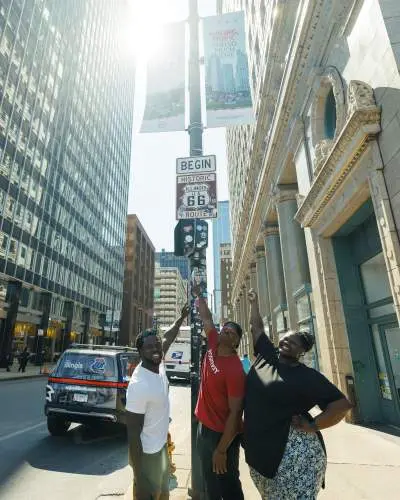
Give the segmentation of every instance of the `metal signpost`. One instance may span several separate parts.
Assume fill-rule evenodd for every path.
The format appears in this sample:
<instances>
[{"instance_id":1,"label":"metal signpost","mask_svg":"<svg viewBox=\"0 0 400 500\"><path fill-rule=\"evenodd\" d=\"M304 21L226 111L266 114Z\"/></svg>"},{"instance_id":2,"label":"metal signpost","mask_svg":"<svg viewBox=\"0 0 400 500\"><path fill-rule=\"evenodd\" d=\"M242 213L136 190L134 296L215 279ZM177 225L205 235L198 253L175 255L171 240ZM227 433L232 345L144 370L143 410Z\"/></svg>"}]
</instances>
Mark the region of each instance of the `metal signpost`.
<instances>
[{"instance_id":1,"label":"metal signpost","mask_svg":"<svg viewBox=\"0 0 400 500\"><path fill-rule=\"evenodd\" d=\"M178 223L175 229L175 255L186 255L189 259L191 275L191 285L196 284L200 285L205 298L207 298L206 251L208 240L208 223L201 218L213 218L217 216L216 173L216 165L215 156L202 156L203 148L202 137L203 129L201 113L199 37L199 26L198 5L197 0L189 0L189 19L190 41L189 74L190 122L188 129L190 137L190 157L177 159L177 195L176 216ZM196 310L194 297L190 293L191 299L191 443L192 464L191 487L188 492L193 500L200 500L204 498L204 487L196 445L197 421L194 415L198 395L200 380L200 367L202 348L202 333L203 327Z\"/></svg>"}]
</instances>

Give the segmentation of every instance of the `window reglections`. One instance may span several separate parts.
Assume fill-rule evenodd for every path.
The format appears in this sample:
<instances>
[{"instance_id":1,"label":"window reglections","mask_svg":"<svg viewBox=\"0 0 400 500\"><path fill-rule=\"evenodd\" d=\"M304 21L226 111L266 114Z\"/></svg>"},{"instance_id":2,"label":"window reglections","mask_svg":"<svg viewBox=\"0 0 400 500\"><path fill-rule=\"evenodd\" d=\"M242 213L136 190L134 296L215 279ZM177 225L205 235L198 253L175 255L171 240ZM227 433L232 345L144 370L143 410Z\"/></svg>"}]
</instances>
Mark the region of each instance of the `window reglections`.
<instances>
[{"instance_id":1,"label":"window reglections","mask_svg":"<svg viewBox=\"0 0 400 500\"><path fill-rule=\"evenodd\" d=\"M7 260L18 265L19 275L47 287L46 277L68 289L82 295L81 300L93 299L99 311L105 308L104 299L111 300L121 278L122 267L117 261L108 259L108 247L124 244L124 227L126 208L123 201L127 195L129 171L131 116L125 111L133 106L133 81L124 68L116 67L117 61L112 45L114 25L118 26L124 6L111 7L108 1L98 0L99 10L95 12L82 11L79 2L72 7L66 2L46 4L46 10L37 2L11 2L12 15L7 26L5 20L6 10L1 6L0 22L4 22L0 44L0 80L3 93L0 115L0 176L4 182L11 181L8 193L0 189L0 212L7 221L0 236L0 256L11 273L16 266L8 266ZM106 92L104 82L112 80L113 84ZM95 22L97 26L95 41L92 28ZM90 275L89 280L83 277L87 271ZM112 165L106 172L103 165ZM80 31L84 21L86 31ZM80 20L76 27L73 19Z\"/></svg>"},{"instance_id":2,"label":"window reglections","mask_svg":"<svg viewBox=\"0 0 400 500\"><path fill-rule=\"evenodd\" d=\"M335 137L337 116L336 107L336 102L332 87L331 87L325 101L325 114L324 118L325 136L328 139L332 139Z\"/></svg>"}]
</instances>

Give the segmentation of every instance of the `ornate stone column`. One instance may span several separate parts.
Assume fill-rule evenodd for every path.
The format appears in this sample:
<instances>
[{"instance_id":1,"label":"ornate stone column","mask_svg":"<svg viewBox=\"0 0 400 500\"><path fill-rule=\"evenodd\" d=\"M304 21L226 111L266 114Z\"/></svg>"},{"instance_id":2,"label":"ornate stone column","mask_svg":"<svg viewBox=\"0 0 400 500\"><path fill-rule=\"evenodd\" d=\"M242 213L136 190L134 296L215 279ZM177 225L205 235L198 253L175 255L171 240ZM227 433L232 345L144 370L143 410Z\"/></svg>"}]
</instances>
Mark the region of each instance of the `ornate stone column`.
<instances>
[{"instance_id":1,"label":"ornate stone column","mask_svg":"<svg viewBox=\"0 0 400 500\"><path fill-rule=\"evenodd\" d=\"M244 331L248 332L249 328L249 305L247 297L248 290L250 289L250 277L248 274L245 279L245 283L242 288L243 297L244 305L244 320L243 329Z\"/></svg>"},{"instance_id":2,"label":"ornate stone column","mask_svg":"<svg viewBox=\"0 0 400 500\"><path fill-rule=\"evenodd\" d=\"M266 261L265 248L264 246L256 246L256 262L257 284L258 295L260 311L264 324L267 333L270 334L270 323L271 317L269 295L268 286Z\"/></svg>"},{"instance_id":3,"label":"ornate stone column","mask_svg":"<svg viewBox=\"0 0 400 500\"><path fill-rule=\"evenodd\" d=\"M297 326L298 322L295 297L296 293L310 283L310 276L304 231L294 217L298 209L296 197L297 191L297 185L283 185L278 188L276 196L276 205L278 216L279 228L283 266L288 312L288 326L294 330Z\"/></svg>"},{"instance_id":4,"label":"ornate stone column","mask_svg":"<svg viewBox=\"0 0 400 500\"><path fill-rule=\"evenodd\" d=\"M283 332L287 330L286 319L286 312L287 308L286 301L286 295L281 252L281 245L279 233L279 228L277 223L266 223L264 227L264 243L267 257L266 261L270 307L271 311L272 333L272 338L275 343L278 339L278 332Z\"/></svg>"},{"instance_id":5,"label":"ornate stone column","mask_svg":"<svg viewBox=\"0 0 400 500\"><path fill-rule=\"evenodd\" d=\"M250 288L255 289L253 290L257 291L257 274L256 263L255 261L251 263L249 267L250 283Z\"/></svg>"},{"instance_id":6,"label":"ornate stone column","mask_svg":"<svg viewBox=\"0 0 400 500\"><path fill-rule=\"evenodd\" d=\"M237 298L234 305L235 309L235 321L240 324L241 324L241 319L240 302L240 298Z\"/></svg>"}]
</instances>

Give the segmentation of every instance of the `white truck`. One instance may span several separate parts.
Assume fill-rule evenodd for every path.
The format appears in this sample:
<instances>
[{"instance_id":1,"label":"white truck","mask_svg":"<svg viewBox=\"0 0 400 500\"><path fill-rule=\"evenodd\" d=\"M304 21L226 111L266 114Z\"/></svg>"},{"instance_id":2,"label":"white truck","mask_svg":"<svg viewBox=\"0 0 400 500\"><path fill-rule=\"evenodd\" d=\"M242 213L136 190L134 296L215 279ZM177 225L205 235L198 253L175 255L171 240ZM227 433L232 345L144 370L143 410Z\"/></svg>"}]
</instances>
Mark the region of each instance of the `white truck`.
<instances>
[{"instance_id":1,"label":"white truck","mask_svg":"<svg viewBox=\"0 0 400 500\"><path fill-rule=\"evenodd\" d=\"M182 326L177 337L166 353L164 359L166 371L168 378L175 377L183 378L188 381L190 380L191 349L190 327L188 326Z\"/></svg>"}]
</instances>

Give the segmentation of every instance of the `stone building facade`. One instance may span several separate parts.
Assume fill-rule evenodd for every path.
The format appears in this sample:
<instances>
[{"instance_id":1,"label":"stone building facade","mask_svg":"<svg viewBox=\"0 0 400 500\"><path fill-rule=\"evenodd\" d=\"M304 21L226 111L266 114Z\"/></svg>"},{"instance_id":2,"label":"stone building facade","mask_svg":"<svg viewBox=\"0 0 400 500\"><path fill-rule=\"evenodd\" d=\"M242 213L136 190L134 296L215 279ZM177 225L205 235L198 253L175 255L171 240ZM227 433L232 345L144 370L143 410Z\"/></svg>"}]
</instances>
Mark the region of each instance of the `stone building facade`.
<instances>
[{"instance_id":1,"label":"stone building facade","mask_svg":"<svg viewBox=\"0 0 400 500\"><path fill-rule=\"evenodd\" d=\"M400 3L394 0L276 1L261 0L233 1L225 0L218 5L223 12L242 8L246 11L256 123L251 126L233 128L227 135L230 187L233 261L232 294L236 318L248 329L247 291L252 286L257 286L266 329L276 341L289 329L308 329L316 334L316 348L309 361L320 369L358 404L352 418L365 422L400 423L400 251L399 243L400 209ZM247 331L241 349L249 351Z\"/></svg>"},{"instance_id":2,"label":"stone building facade","mask_svg":"<svg viewBox=\"0 0 400 500\"><path fill-rule=\"evenodd\" d=\"M232 268L231 245L230 243L224 243L220 245L219 257L221 292L221 298L220 311L216 311L220 318L220 323L222 324L233 318L232 312L231 291L231 276Z\"/></svg>"}]
</instances>

